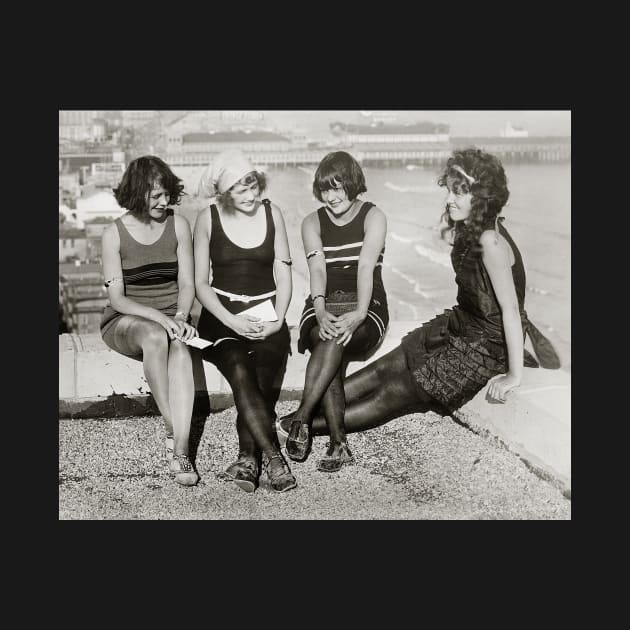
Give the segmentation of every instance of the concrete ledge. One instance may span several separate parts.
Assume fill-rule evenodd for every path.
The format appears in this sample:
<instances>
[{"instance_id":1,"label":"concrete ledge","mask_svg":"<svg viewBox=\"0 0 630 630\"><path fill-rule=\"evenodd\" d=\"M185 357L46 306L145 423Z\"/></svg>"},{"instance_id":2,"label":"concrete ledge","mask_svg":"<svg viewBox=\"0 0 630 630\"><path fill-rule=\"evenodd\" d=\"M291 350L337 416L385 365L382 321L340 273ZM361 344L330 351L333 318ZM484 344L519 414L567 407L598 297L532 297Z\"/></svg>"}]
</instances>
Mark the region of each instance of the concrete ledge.
<instances>
[{"instance_id":1,"label":"concrete ledge","mask_svg":"<svg viewBox=\"0 0 630 630\"><path fill-rule=\"evenodd\" d=\"M150 391L143 371L141 362L116 353L107 347L99 334L80 335L74 334L59 335L59 388L60 414L63 408L64 417L74 417L73 408L85 418L84 412L91 404L111 398L116 403L102 407L104 411L117 408L126 410L130 401L136 401L139 405L143 396L150 397ZM213 364L202 360L200 351L192 349L196 396L200 398L211 396L215 410L215 400L231 400L231 390L228 383ZM291 328L291 350L282 387L283 395L298 399L304 383L304 376L308 357L297 353L297 328ZM384 341L368 362L375 360L398 345L402 336L414 325L410 322L397 322L392 324ZM355 361L349 365L348 374L360 369L365 363ZM155 408L146 404L147 413L155 414ZM130 415L125 412L118 415Z\"/></svg>"},{"instance_id":2,"label":"concrete ledge","mask_svg":"<svg viewBox=\"0 0 630 630\"><path fill-rule=\"evenodd\" d=\"M521 387L509 394L506 404L493 404L486 401L486 387L472 400L455 413L454 417L478 433L495 437L499 442L518 455L536 472L552 480L570 497L571 479L571 375L563 370L530 369L526 367Z\"/></svg>"},{"instance_id":3,"label":"concrete ledge","mask_svg":"<svg viewBox=\"0 0 630 630\"><path fill-rule=\"evenodd\" d=\"M453 416L475 432L493 437L501 444L518 455L537 472L551 480L570 496L571 465L570 374L562 370L539 369L525 369L523 384L519 389L511 393L504 405L488 403L485 398L486 388ZM155 415L159 413L149 390L140 362L115 353L105 345L99 334L85 335L65 334L59 336L59 418L107 418L129 416ZM214 365L202 360L199 352L193 350L193 364L196 394L195 413L205 415L234 405L230 387ZM280 400L299 400L303 386L307 357L297 353L297 328L291 328L292 354L289 358ZM366 363L371 362L396 347L404 335L417 326L417 322L392 321L383 344ZM349 365L348 374L361 368L365 363L357 362Z\"/></svg>"}]
</instances>

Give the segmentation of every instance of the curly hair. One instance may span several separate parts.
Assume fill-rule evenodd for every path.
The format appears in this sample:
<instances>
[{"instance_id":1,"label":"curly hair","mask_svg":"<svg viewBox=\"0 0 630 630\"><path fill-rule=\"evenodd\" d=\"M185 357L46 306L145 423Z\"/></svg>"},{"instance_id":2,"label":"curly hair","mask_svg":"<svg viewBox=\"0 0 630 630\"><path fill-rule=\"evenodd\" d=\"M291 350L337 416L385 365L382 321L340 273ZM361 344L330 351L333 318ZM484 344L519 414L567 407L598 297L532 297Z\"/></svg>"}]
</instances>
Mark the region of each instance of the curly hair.
<instances>
[{"instance_id":1,"label":"curly hair","mask_svg":"<svg viewBox=\"0 0 630 630\"><path fill-rule=\"evenodd\" d=\"M338 151L327 154L321 161L316 170L312 188L314 196L323 203L321 193L339 185L343 186L348 199L353 202L359 194L367 191L364 174L358 162L348 153L344 151Z\"/></svg>"},{"instance_id":2,"label":"curly hair","mask_svg":"<svg viewBox=\"0 0 630 630\"><path fill-rule=\"evenodd\" d=\"M267 179L264 173L257 171L252 171L243 177L226 191L216 195L216 199L223 209L230 211L230 210L234 209L234 204L231 191L237 184L248 186L254 183L254 181L257 182L260 196L264 192L267 186Z\"/></svg>"},{"instance_id":3,"label":"curly hair","mask_svg":"<svg viewBox=\"0 0 630 630\"><path fill-rule=\"evenodd\" d=\"M149 155L137 158L130 162L122 177L118 187L113 189L114 195L119 205L127 210L138 219L145 222L149 220L149 196L153 187L157 183L163 187L169 196L169 205L178 204L184 194L182 180L175 175L167 164L158 157Z\"/></svg>"},{"instance_id":4,"label":"curly hair","mask_svg":"<svg viewBox=\"0 0 630 630\"><path fill-rule=\"evenodd\" d=\"M453 191L461 194L472 193L471 210L468 222L455 222L451 219L447 207L441 218L446 220L447 226L441 230L443 239L454 230L455 239L463 238L466 245L478 246L480 237L483 231L494 227L498 216L509 198L506 174L500 161L495 156L476 148L472 147L461 150L456 150L448 160L444 170L438 179L438 186L447 186L447 180L451 180ZM454 167L459 167L475 181L471 182Z\"/></svg>"}]
</instances>

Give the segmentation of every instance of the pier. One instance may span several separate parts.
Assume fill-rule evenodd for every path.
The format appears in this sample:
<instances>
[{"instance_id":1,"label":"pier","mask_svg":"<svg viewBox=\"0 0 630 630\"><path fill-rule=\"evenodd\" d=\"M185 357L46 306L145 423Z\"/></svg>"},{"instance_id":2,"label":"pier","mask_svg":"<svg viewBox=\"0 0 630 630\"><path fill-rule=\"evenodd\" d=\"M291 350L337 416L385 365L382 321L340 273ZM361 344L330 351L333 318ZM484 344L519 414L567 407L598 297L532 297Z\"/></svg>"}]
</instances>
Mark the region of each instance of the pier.
<instances>
[{"instance_id":1,"label":"pier","mask_svg":"<svg viewBox=\"0 0 630 630\"><path fill-rule=\"evenodd\" d=\"M265 149L245 151L253 162L262 166L284 167L311 166L318 164L327 153L338 150L349 151L362 165L379 167L412 165L423 166L440 165L446 161L454 149L474 146L494 154L505 163L524 162L565 162L571 159L571 137L513 138L489 137L461 137L438 143L366 143L344 144L279 150ZM173 166L200 166L208 164L216 153L212 150L196 151L180 151L167 152L166 161Z\"/></svg>"}]
</instances>

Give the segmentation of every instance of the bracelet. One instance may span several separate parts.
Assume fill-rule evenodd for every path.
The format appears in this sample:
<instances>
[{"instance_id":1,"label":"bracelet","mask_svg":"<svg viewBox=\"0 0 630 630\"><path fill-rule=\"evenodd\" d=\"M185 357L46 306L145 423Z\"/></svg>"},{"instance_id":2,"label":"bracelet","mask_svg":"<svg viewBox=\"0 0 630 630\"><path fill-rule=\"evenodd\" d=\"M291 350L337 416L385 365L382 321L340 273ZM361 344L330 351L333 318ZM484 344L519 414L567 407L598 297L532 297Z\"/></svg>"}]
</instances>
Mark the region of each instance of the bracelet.
<instances>
[{"instance_id":1,"label":"bracelet","mask_svg":"<svg viewBox=\"0 0 630 630\"><path fill-rule=\"evenodd\" d=\"M174 315L174 319L175 319L179 316L182 316L185 321L186 319L187 321L188 317L183 311L179 311Z\"/></svg>"},{"instance_id":2,"label":"bracelet","mask_svg":"<svg viewBox=\"0 0 630 630\"><path fill-rule=\"evenodd\" d=\"M311 298L313 303L316 299L321 297L322 298L325 300L326 300L326 298L323 294L319 294Z\"/></svg>"}]
</instances>

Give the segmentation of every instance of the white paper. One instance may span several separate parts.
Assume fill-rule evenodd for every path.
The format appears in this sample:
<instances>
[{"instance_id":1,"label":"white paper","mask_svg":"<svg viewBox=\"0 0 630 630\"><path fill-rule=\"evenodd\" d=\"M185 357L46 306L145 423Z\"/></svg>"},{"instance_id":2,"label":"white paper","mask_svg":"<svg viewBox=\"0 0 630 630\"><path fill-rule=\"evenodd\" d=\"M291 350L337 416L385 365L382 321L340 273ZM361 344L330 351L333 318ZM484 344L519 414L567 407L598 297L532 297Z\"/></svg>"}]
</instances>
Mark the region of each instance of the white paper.
<instances>
[{"instance_id":1,"label":"white paper","mask_svg":"<svg viewBox=\"0 0 630 630\"><path fill-rule=\"evenodd\" d=\"M253 307L247 309L238 313L239 315L244 314L259 318L263 321L277 321L278 318L273 305L270 299L268 299L263 302Z\"/></svg>"},{"instance_id":2,"label":"white paper","mask_svg":"<svg viewBox=\"0 0 630 630\"><path fill-rule=\"evenodd\" d=\"M214 344L211 341L198 337L194 337L183 342L186 344L199 349L203 349Z\"/></svg>"}]
</instances>

